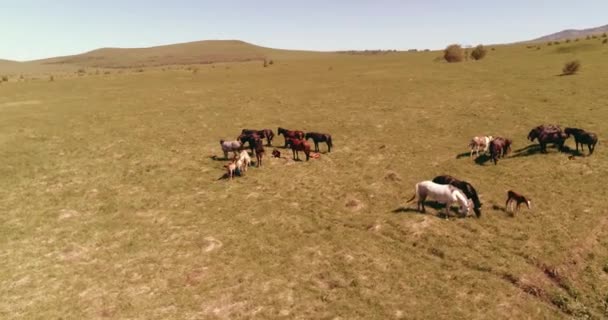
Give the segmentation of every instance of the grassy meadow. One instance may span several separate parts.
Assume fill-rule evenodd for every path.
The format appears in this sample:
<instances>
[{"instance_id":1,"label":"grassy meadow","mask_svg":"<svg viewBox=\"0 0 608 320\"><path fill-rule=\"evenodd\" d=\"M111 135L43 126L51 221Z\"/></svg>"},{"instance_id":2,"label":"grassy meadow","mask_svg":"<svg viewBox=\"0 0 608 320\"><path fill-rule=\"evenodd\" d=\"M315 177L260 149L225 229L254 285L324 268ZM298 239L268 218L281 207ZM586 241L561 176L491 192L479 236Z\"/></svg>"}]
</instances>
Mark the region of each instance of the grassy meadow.
<instances>
[{"instance_id":1,"label":"grassy meadow","mask_svg":"<svg viewBox=\"0 0 608 320\"><path fill-rule=\"evenodd\" d=\"M196 73L182 68L147 68L142 72L111 69L109 74L56 77L55 81L37 80L1 82L0 88L0 319L559 319L608 317L608 215L607 198L608 160L604 140L608 135L608 46L594 39L529 49L525 45L495 46L484 60L450 64L438 60L440 52L415 52L368 55L297 53L264 69L260 61L198 65ZM332 133L335 149L307 162L292 162L291 151L280 149L288 159L270 159L233 181L222 179L224 162L211 158L222 155L218 140L235 138L243 128L271 128L276 132L277 127ZM444 220L432 206L423 215L414 211L416 205L406 203L413 193L415 183L446 173L472 183L481 195L483 216ZM550 147L549 154L539 154L526 139L529 129L545 122L580 127L597 133L600 141L593 156L573 158ZM475 134L513 138L513 154L496 164L469 159L467 144ZM523 209L513 217L505 212L504 205L509 188L532 197L533 210ZM575 76L559 76L563 64L572 59L580 59L583 69ZM274 146L283 146L283 137L275 137Z\"/></svg>"}]
</instances>

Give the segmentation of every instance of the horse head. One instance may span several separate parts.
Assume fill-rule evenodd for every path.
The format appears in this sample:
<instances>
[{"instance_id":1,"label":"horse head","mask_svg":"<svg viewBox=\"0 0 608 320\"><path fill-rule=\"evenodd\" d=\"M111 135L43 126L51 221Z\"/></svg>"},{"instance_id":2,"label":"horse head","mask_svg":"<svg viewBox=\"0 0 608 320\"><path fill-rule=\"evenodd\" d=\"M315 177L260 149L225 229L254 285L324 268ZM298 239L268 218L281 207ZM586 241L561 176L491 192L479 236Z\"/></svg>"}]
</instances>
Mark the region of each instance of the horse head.
<instances>
[{"instance_id":1,"label":"horse head","mask_svg":"<svg viewBox=\"0 0 608 320\"><path fill-rule=\"evenodd\" d=\"M286 131L284 128L278 127L277 131L278 133L278 135L284 135Z\"/></svg>"},{"instance_id":2,"label":"horse head","mask_svg":"<svg viewBox=\"0 0 608 320\"><path fill-rule=\"evenodd\" d=\"M538 127L531 130L528 135L528 139L531 141L534 141L540 135L540 131L541 131L540 127Z\"/></svg>"}]
</instances>

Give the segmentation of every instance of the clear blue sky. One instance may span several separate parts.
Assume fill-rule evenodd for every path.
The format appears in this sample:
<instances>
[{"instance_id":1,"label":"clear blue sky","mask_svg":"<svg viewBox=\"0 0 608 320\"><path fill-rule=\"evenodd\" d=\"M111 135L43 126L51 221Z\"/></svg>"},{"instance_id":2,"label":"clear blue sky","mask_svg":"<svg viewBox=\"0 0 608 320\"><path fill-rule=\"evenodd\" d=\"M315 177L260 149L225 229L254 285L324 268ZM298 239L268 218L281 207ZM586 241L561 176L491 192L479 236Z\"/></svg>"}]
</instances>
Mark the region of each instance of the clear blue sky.
<instances>
[{"instance_id":1,"label":"clear blue sky","mask_svg":"<svg viewBox=\"0 0 608 320\"><path fill-rule=\"evenodd\" d=\"M210 39L237 39L268 47L312 50L442 48L451 43L471 44L512 42L529 39L570 28L587 28L608 24L608 0L514 0L508 1L480 0L429 0L425 1L395 0L311 0L305 1L271 0L266 1L224 0L205 1L187 0L162 1L158 0L105 0L97 1L75 0L0 0L0 58L16 60L28 60L54 56L80 53L101 47L138 47Z\"/></svg>"}]
</instances>

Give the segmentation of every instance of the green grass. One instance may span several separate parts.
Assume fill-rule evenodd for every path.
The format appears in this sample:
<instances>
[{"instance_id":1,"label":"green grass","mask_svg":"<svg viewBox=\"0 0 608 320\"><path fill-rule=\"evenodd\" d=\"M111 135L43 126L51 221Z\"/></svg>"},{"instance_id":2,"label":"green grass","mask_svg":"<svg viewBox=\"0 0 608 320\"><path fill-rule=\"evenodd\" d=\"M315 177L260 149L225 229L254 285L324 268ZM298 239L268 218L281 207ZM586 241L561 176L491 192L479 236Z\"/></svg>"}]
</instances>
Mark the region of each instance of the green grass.
<instances>
[{"instance_id":1,"label":"green grass","mask_svg":"<svg viewBox=\"0 0 608 320\"><path fill-rule=\"evenodd\" d=\"M76 77L55 77L55 81L10 82L0 85L0 315L5 319L63 318L214 319L256 318L317 319L424 319L490 319L606 317L608 251L605 184L608 164L602 138L608 136L607 48L598 45L596 49L557 53L548 47L533 51L521 46L497 46L484 60L451 64L434 61L440 52L399 53L383 55L298 55L267 68L256 62L199 66L198 72L152 69L145 72ZM209 158L221 154L218 139L236 137L242 128L273 128L280 127L333 133L335 151L305 163L273 158L234 181L221 180L224 162ZM478 165L462 154L472 136L484 134L513 138L515 150L526 147L528 130L543 122L581 127L597 133L601 139L594 156L572 159L551 149L549 154L505 158L497 164ZM474 183L484 204L482 218L442 220L431 207L426 215L399 211L413 192L413 184L444 172ZM511 217L502 210L508 188L531 196L534 208ZM557 77L565 60L578 59L585 67L576 77Z\"/></svg>"}]
</instances>

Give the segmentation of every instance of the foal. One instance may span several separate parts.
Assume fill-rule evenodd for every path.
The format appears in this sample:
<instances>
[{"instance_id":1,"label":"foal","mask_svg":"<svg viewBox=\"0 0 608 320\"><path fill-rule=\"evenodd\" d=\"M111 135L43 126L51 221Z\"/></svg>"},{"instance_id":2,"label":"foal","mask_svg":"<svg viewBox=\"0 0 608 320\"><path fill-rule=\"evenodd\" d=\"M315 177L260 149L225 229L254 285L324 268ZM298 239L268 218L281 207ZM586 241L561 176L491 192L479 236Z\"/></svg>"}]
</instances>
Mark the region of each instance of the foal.
<instances>
[{"instance_id":1,"label":"foal","mask_svg":"<svg viewBox=\"0 0 608 320\"><path fill-rule=\"evenodd\" d=\"M515 192L516 191L509 190L507 195L508 195L507 201L505 206L507 211L508 212L510 208L510 204L514 204L512 205L515 206L515 210L510 210L513 212L519 210L520 204L525 203L529 210L530 208L531 210L531 201L522 195Z\"/></svg>"}]
</instances>

